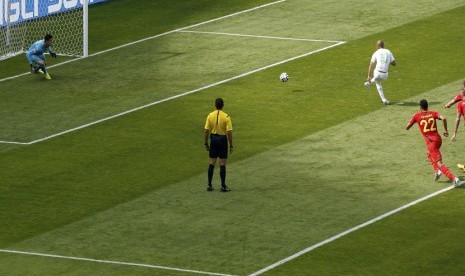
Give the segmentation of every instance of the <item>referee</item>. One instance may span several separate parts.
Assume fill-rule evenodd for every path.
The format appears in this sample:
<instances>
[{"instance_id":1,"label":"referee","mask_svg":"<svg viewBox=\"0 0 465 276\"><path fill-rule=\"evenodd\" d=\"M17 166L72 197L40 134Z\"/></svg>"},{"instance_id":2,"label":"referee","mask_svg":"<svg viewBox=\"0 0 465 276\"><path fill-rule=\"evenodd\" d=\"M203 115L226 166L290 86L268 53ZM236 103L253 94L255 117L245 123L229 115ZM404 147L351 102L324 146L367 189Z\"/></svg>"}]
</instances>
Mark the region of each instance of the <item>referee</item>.
<instances>
[{"instance_id":1,"label":"referee","mask_svg":"<svg viewBox=\"0 0 465 276\"><path fill-rule=\"evenodd\" d=\"M206 120L204 137L205 141L205 148L209 153L210 158L208 172L208 182L207 191L213 191L212 181L214 168L217 158L219 158L220 168L221 187L220 192L229 192L230 190L225 182L226 178L226 160L228 156L228 141L229 143L229 153L232 153L233 149L232 130L232 125L231 118L223 110L224 102L222 98L217 98L215 101L216 110L212 112L208 115ZM208 137L210 137L210 146L208 143Z\"/></svg>"}]
</instances>

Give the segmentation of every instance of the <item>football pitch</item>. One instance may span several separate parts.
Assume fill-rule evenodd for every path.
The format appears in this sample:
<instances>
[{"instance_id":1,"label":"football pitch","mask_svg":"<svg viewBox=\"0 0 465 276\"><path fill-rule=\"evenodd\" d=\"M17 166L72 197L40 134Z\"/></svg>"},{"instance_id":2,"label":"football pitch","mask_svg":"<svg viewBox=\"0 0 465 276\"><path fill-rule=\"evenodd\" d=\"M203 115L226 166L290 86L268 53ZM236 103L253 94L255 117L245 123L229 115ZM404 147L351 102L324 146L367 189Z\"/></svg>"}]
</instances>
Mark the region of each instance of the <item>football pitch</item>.
<instances>
[{"instance_id":1,"label":"football pitch","mask_svg":"<svg viewBox=\"0 0 465 276\"><path fill-rule=\"evenodd\" d=\"M90 7L90 57L84 59L48 58L51 81L24 72L28 69L23 55L0 62L0 275L410 275L464 275L465 269L458 260L465 248L461 238L465 224L465 189L453 189L445 177L434 183L434 174L426 158L425 144L416 127L406 132L407 121L419 110L418 103L423 98L448 119L449 133L454 131L455 107L446 110L442 106L459 92L463 80L465 8L462 0L427 1L359 1L251 0L217 1L213 0L151 1L113 0ZM213 110L216 97L225 99L225 111L232 116L235 151L228 160L227 181L233 192L219 193L219 167L215 168L214 193L205 192L208 156L203 146L203 128L207 114ZM386 97L394 104L384 107L375 89L362 87L376 40L383 39L396 58L398 66L390 68L389 78L384 85ZM445 163L457 177L465 178L455 164L464 162L462 125L455 144L444 138L442 149ZM278 78L283 71L290 75L289 83L281 83Z\"/></svg>"}]
</instances>

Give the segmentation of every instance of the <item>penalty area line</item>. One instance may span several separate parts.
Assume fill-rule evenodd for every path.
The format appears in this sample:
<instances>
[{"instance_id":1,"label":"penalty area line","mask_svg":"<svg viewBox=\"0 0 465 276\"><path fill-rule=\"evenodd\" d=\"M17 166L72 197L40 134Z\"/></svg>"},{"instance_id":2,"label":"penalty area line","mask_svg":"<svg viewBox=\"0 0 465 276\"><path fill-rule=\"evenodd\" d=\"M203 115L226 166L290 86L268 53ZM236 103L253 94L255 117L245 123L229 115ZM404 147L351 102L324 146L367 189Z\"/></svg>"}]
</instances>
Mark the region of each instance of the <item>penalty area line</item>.
<instances>
[{"instance_id":1,"label":"penalty area line","mask_svg":"<svg viewBox=\"0 0 465 276\"><path fill-rule=\"evenodd\" d=\"M83 261L99 263L129 266L141 267L158 269L175 271L192 273L199 274L207 275L228 276L235 276L235 275L220 273L211 272L195 270L176 268L164 266L145 264L117 261L103 260L87 258L79 257L66 256L50 254L39 253L22 251L12 250L0 249L0 252L11 254L27 255L52 258L73 260L78 261Z\"/></svg>"},{"instance_id":2,"label":"penalty area line","mask_svg":"<svg viewBox=\"0 0 465 276\"><path fill-rule=\"evenodd\" d=\"M288 257L266 267L253 273L249 274L249 276L254 276L262 274L281 265L286 263L322 246L340 238L358 230L374 223L392 215L408 208L421 202L429 199L440 194L455 188L454 185L448 187L425 196L384 214L374 218L364 223L358 225L345 231L331 237L325 240L313 245L294 254Z\"/></svg>"},{"instance_id":3,"label":"penalty area line","mask_svg":"<svg viewBox=\"0 0 465 276\"><path fill-rule=\"evenodd\" d=\"M279 1L272 2L241 11L209 20L177 29L169 31L163 33L148 37L128 43L94 53L87 56L91 57L130 46L153 39L168 35L174 33L184 30L196 27L214 22L225 19L242 14L250 12L287 1L288 0L277 0ZM84 57L78 57L80 58L73 59L60 63L53 65L47 67L52 68L80 60L85 59ZM1 82L32 74L29 72L13 76L0 79L0 83Z\"/></svg>"},{"instance_id":4,"label":"penalty area line","mask_svg":"<svg viewBox=\"0 0 465 276\"><path fill-rule=\"evenodd\" d=\"M177 32L181 33L185 33L204 34L218 35L231 36L243 37L256 38L271 39L278 40L299 41L312 42L316 42L335 43L339 43L343 41L328 40L316 39L299 38L281 37L271 36L255 35L245 34L229 33L221 32L199 31L194 31L182 30Z\"/></svg>"},{"instance_id":5,"label":"penalty area line","mask_svg":"<svg viewBox=\"0 0 465 276\"><path fill-rule=\"evenodd\" d=\"M42 138L29 142L25 142L20 144L26 145L30 145L34 144L59 136L94 125L131 113L137 111L162 103L182 97L188 95L196 93L207 89L213 87L238 79L270 68L276 66L298 59L323 51L343 44L346 42L339 42L332 45L325 47L306 53L278 62L244 73L224 80L220 81L189 91L176 95L141 106L95 121L67 130Z\"/></svg>"}]
</instances>

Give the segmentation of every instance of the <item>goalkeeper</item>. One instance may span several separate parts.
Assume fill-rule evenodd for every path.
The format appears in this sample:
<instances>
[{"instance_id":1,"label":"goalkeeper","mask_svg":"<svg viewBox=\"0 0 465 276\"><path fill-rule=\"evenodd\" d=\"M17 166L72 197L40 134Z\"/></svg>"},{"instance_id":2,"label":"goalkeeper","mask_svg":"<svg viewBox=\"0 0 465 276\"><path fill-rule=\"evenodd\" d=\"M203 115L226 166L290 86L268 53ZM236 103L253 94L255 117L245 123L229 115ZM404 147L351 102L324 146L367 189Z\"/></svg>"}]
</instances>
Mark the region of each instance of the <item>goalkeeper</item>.
<instances>
[{"instance_id":1,"label":"goalkeeper","mask_svg":"<svg viewBox=\"0 0 465 276\"><path fill-rule=\"evenodd\" d=\"M31 69L31 73L38 73L45 74L46 79L50 80L51 78L47 71L46 66L44 53L49 52L52 58L56 58L56 54L52 48L53 40L53 36L50 34L46 34L43 40L39 40L32 44L26 53L26 57Z\"/></svg>"}]
</instances>

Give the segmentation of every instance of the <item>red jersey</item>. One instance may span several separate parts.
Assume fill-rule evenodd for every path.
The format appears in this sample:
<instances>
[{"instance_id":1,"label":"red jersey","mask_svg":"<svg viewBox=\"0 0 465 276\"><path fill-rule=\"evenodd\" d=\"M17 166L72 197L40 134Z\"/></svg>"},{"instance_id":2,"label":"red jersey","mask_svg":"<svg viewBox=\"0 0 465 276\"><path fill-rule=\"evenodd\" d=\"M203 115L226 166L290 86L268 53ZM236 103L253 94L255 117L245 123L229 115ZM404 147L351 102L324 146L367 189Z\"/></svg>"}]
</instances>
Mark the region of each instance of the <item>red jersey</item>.
<instances>
[{"instance_id":1,"label":"red jersey","mask_svg":"<svg viewBox=\"0 0 465 276\"><path fill-rule=\"evenodd\" d=\"M431 142L441 140L441 138L437 130L437 125L436 121L440 116L438 112L432 111L420 111L411 118L409 125L413 125L414 123L418 124L420 131L424 138L427 144Z\"/></svg>"},{"instance_id":2,"label":"red jersey","mask_svg":"<svg viewBox=\"0 0 465 276\"><path fill-rule=\"evenodd\" d=\"M465 117L465 101L462 100L462 102L461 100L457 106L457 115L464 115Z\"/></svg>"}]
</instances>

